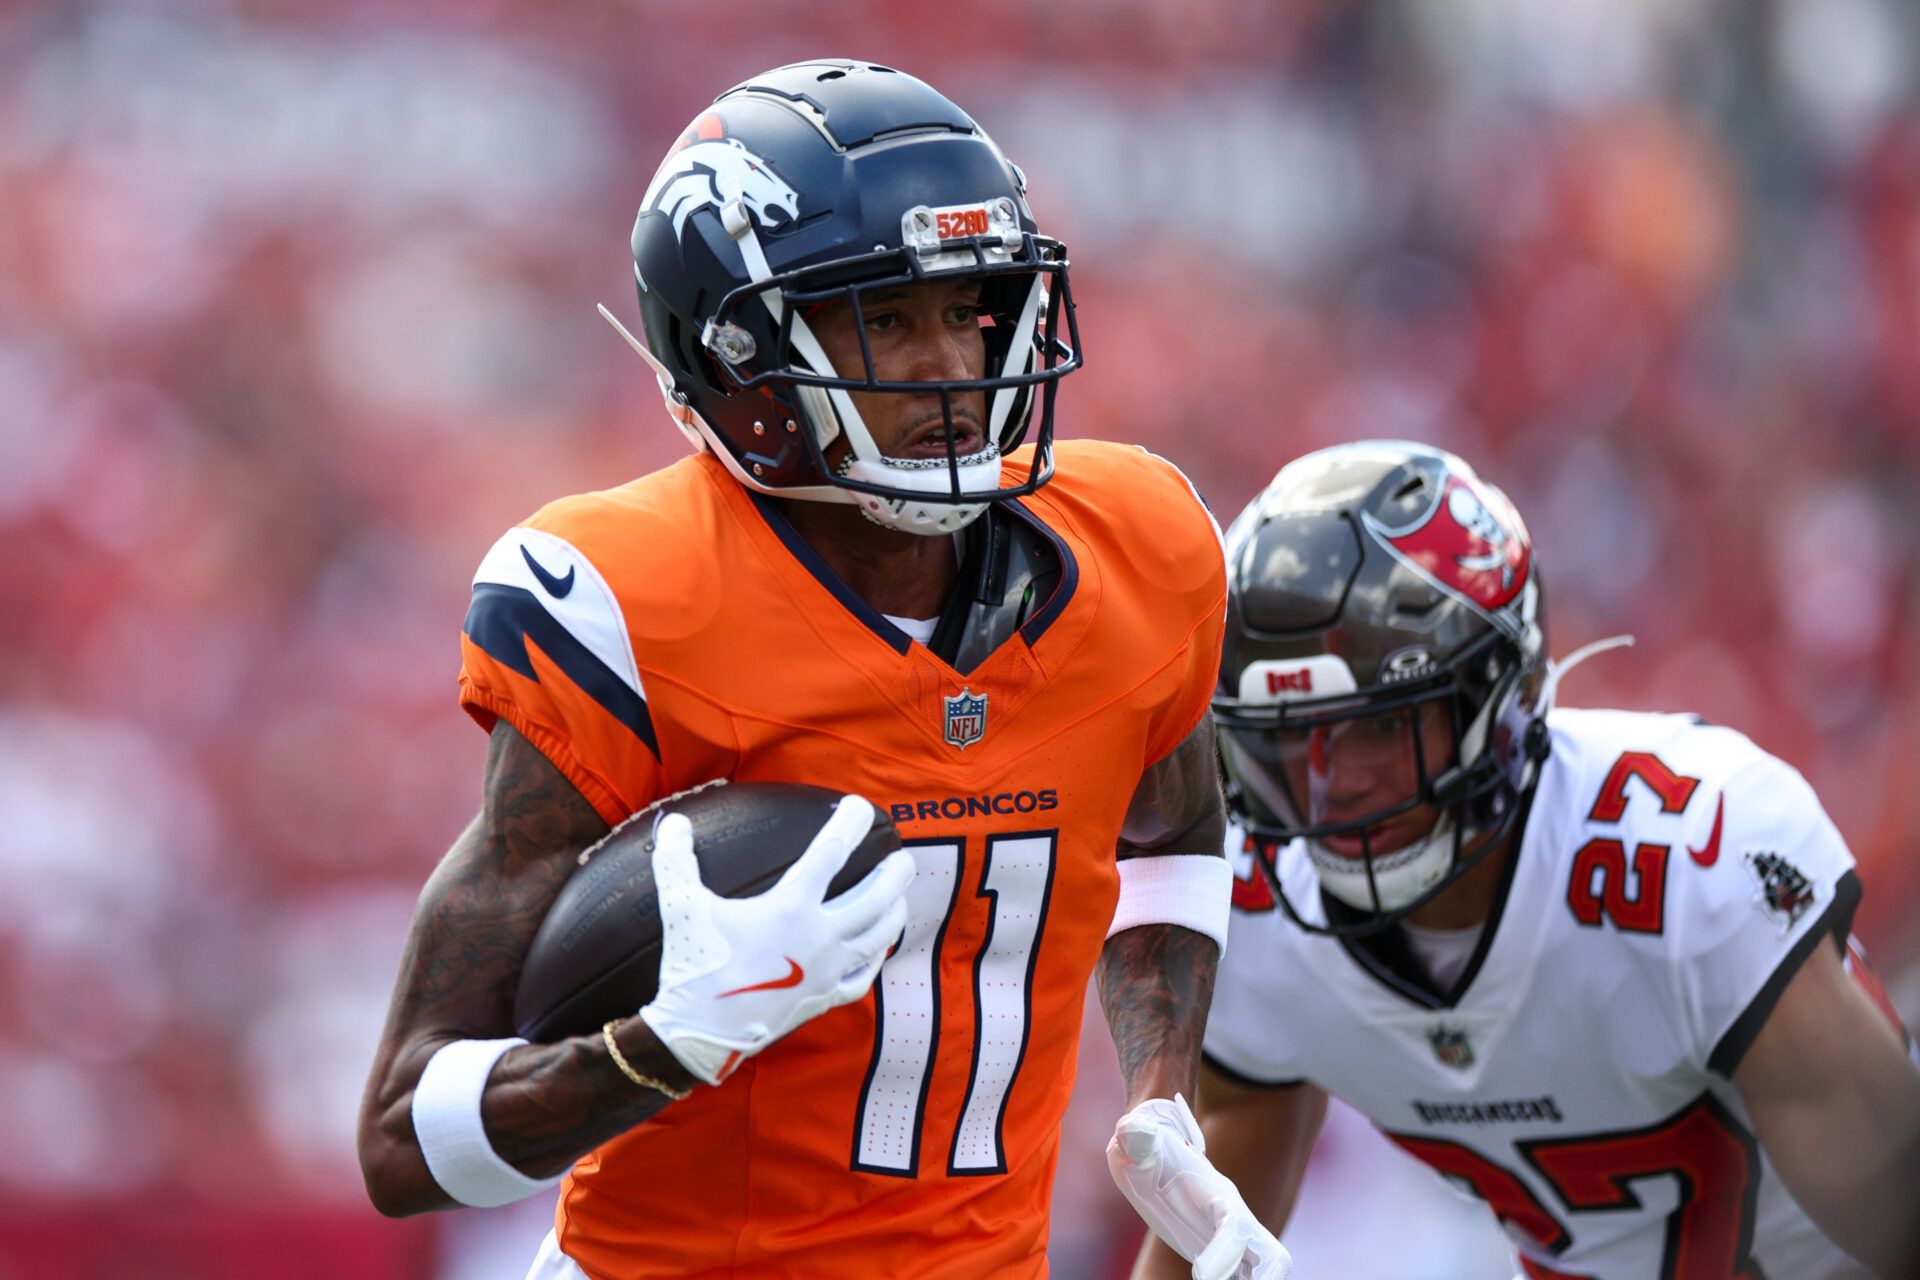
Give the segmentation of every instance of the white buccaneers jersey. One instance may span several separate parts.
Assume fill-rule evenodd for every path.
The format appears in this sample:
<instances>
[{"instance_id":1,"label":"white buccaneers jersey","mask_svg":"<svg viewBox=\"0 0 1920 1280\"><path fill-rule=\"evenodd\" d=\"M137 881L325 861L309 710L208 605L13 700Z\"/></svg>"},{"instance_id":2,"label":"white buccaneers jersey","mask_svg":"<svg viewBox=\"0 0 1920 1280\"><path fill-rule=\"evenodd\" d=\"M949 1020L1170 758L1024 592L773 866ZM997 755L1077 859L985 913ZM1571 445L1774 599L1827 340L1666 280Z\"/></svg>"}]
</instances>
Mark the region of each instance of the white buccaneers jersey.
<instances>
[{"instance_id":1,"label":"white buccaneers jersey","mask_svg":"<svg viewBox=\"0 0 1920 1280\"><path fill-rule=\"evenodd\" d=\"M1761 1151L1730 1076L1791 977L1813 947L1843 946L1859 891L1850 854L1802 776L1737 733L1678 716L1567 710L1549 716L1552 743L1504 892L1466 970L1446 997L1420 983L1398 930L1368 946L1299 930L1250 882L1241 885L1204 1045L1211 1065L1247 1083L1313 1082L1366 1114L1394 1142L1488 1204L1505 1227L1527 1276L1628 1280L1825 1280L1869 1274L1828 1241L1790 1198ZM1304 919L1324 924L1327 911L1303 848L1280 851L1279 879Z\"/></svg>"}]
</instances>

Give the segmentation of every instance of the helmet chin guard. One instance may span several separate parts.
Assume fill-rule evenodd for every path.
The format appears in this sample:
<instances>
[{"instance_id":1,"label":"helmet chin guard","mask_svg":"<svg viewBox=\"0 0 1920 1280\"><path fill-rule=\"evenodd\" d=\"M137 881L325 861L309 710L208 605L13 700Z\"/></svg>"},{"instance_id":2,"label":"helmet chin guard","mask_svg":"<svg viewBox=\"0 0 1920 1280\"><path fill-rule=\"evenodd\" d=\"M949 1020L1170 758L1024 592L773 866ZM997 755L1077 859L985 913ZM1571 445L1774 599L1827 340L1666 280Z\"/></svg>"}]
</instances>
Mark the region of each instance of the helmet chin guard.
<instances>
[{"instance_id":1,"label":"helmet chin guard","mask_svg":"<svg viewBox=\"0 0 1920 1280\"><path fill-rule=\"evenodd\" d=\"M1447 876L1457 858L1456 824L1451 814L1443 814L1430 832L1400 850L1357 859L1343 857L1313 838L1302 841L1322 888L1334 898L1361 912L1390 912L1408 908Z\"/></svg>"},{"instance_id":2,"label":"helmet chin guard","mask_svg":"<svg viewBox=\"0 0 1920 1280\"><path fill-rule=\"evenodd\" d=\"M986 493L998 488L1001 458L998 447L989 440L980 451L957 458L950 473L948 459L859 458L850 453L841 468L841 474L879 488L924 491L930 495L947 494L950 474L958 477L962 489L969 493ZM889 529L928 535L952 533L965 527L986 511L986 502L963 503L887 498L876 493L847 490L850 499L856 502L871 521Z\"/></svg>"}]
</instances>

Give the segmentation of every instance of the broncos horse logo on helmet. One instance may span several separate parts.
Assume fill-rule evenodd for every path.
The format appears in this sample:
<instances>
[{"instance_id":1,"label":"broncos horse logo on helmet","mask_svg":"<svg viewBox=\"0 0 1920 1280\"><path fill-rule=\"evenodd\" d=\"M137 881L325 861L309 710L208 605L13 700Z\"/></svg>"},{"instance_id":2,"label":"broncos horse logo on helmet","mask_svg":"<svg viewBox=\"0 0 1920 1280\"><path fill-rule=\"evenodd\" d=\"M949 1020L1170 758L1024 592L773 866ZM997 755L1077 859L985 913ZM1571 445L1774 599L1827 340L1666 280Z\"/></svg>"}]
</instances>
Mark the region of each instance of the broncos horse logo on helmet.
<instances>
[{"instance_id":1,"label":"broncos horse logo on helmet","mask_svg":"<svg viewBox=\"0 0 1920 1280\"><path fill-rule=\"evenodd\" d=\"M722 206L737 197L757 222L769 228L798 219L798 193L777 175L767 161L748 150L738 139L722 137L695 141L676 150L665 159L652 181L642 202L642 210L664 212L671 220L675 237L683 236L686 220L696 209L708 206Z\"/></svg>"}]
</instances>

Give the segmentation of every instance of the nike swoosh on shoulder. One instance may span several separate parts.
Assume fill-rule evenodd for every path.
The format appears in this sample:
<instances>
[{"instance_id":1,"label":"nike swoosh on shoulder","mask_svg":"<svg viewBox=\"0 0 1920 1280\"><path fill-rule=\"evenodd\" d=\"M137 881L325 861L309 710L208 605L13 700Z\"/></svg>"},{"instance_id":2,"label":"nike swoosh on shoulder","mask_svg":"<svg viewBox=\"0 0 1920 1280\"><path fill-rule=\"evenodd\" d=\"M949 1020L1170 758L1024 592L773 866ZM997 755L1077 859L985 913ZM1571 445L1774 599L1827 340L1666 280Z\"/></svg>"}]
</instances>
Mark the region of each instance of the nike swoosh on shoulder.
<instances>
[{"instance_id":1,"label":"nike swoosh on shoulder","mask_svg":"<svg viewBox=\"0 0 1920 1280\"><path fill-rule=\"evenodd\" d=\"M571 591L575 578L575 567L570 564L564 577L553 575L535 560L526 546L522 544L520 549L525 560L530 569L542 586L555 598L563 598Z\"/></svg>"},{"instance_id":2,"label":"nike swoosh on shoulder","mask_svg":"<svg viewBox=\"0 0 1920 1280\"><path fill-rule=\"evenodd\" d=\"M1715 820L1708 840L1704 846L1698 849L1688 848L1689 855L1699 866L1708 867L1713 866L1719 856L1724 814L1724 792L1717 801Z\"/></svg>"},{"instance_id":3,"label":"nike swoosh on shoulder","mask_svg":"<svg viewBox=\"0 0 1920 1280\"><path fill-rule=\"evenodd\" d=\"M720 993L719 998L760 991L790 988L798 985L805 978L804 970L797 962L787 957L790 968L788 973L783 977L751 985Z\"/></svg>"}]
</instances>

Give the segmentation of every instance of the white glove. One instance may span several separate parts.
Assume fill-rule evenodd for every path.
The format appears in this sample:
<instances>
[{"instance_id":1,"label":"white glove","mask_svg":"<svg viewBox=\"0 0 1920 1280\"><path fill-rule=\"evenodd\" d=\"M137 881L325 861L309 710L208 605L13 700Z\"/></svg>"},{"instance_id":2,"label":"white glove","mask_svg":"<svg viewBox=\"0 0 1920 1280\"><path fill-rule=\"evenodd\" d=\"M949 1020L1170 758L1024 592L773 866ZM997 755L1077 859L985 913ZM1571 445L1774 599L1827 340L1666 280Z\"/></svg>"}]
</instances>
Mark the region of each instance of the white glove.
<instances>
[{"instance_id":1,"label":"white glove","mask_svg":"<svg viewBox=\"0 0 1920 1280\"><path fill-rule=\"evenodd\" d=\"M1275 1237L1259 1223L1232 1182L1216 1170L1206 1158L1203 1134L1183 1097L1155 1098L1141 1103L1121 1117L1107 1149L1109 1167L1120 1190L1158 1237L1191 1263L1194 1280L1287 1280L1292 1266L1290 1255Z\"/></svg>"},{"instance_id":2,"label":"white glove","mask_svg":"<svg viewBox=\"0 0 1920 1280\"><path fill-rule=\"evenodd\" d=\"M803 854L769 890L750 898L728 899L715 894L701 882L689 819L676 813L662 816L656 826L653 868L664 934L658 994L638 1012L687 1071L710 1084L719 1084L746 1058L758 1053L809 1018L863 997L906 923L908 911L904 895L916 872L912 856L897 849L858 883L828 903L828 885L872 825L873 807L867 800L844 796Z\"/></svg>"}]
</instances>

